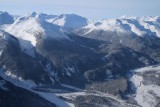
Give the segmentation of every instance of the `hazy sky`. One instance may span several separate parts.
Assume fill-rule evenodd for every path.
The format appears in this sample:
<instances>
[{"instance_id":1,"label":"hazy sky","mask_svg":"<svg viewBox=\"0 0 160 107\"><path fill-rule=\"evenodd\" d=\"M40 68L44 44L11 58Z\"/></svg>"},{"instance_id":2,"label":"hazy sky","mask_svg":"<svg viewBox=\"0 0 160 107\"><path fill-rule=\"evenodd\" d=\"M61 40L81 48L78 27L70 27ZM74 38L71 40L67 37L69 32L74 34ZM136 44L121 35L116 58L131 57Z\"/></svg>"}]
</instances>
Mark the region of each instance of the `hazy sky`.
<instances>
[{"instance_id":1,"label":"hazy sky","mask_svg":"<svg viewBox=\"0 0 160 107\"><path fill-rule=\"evenodd\" d=\"M12 14L24 14L29 13L34 11L37 12L47 13L51 14L55 14L72 13L84 16L90 18L112 18L121 16L125 15L130 16L155 16L159 15L160 17L160 0L0 0L0 11L7 11L11 13Z\"/></svg>"}]
</instances>

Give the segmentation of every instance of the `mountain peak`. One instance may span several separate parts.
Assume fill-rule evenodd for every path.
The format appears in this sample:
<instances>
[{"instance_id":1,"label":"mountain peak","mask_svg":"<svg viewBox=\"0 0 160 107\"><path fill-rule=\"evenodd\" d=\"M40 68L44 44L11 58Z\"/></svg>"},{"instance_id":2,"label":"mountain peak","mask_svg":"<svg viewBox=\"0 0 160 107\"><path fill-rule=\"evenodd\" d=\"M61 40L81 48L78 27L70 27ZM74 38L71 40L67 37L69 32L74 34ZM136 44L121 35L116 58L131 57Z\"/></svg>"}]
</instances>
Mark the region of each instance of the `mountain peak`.
<instances>
[{"instance_id":1,"label":"mountain peak","mask_svg":"<svg viewBox=\"0 0 160 107\"><path fill-rule=\"evenodd\" d=\"M13 16L11 16L8 12L4 12L0 11L0 25L6 24L10 24L14 22L14 20Z\"/></svg>"},{"instance_id":2,"label":"mountain peak","mask_svg":"<svg viewBox=\"0 0 160 107\"><path fill-rule=\"evenodd\" d=\"M87 25L88 23L88 19L87 19L84 17L74 14L62 14L60 15L55 18L54 19L52 22L52 23L60 26L68 29L74 29L81 28Z\"/></svg>"},{"instance_id":3,"label":"mountain peak","mask_svg":"<svg viewBox=\"0 0 160 107\"><path fill-rule=\"evenodd\" d=\"M36 12L32 12L31 15L33 17L34 17L38 14Z\"/></svg>"},{"instance_id":4,"label":"mountain peak","mask_svg":"<svg viewBox=\"0 0 160 107\"><path fill-rule=\"evenodd\" d=\"M0 10L0 14L10 14L8 12L4 11L5 12L1 11Z\"/></svg>"},{"instance_id":5,"label":"mountain peak","mask_svg":"<svg viewBox=\"0 0 160 107\"><path fill-rule=\"evenodd\" d=\"M60 29L62 29L59 26L55 25L40 19L38 14L34 12L30 14L31 15L21 17L14 22L11 26L6 27L6 29L5 30L19 39L19 40L21 47L22 50L25 50L25 53L34 57L34 51L32 51L34 46L36 46L37 41L43 38L50 38L58 40L61 39L68 39L68 36L63 33Z\"/></svg>"},{"instance_id":6,"label":"mountain peak","mask_svg":"<svg viewBox=\"0 0 160 107\"><path fill-rule=\"evenodd\" d=\"M37 17L39 14L35 12L30 12L32 13L29 13L25 16L30 17Z\"/></svg>"}]
</instances>

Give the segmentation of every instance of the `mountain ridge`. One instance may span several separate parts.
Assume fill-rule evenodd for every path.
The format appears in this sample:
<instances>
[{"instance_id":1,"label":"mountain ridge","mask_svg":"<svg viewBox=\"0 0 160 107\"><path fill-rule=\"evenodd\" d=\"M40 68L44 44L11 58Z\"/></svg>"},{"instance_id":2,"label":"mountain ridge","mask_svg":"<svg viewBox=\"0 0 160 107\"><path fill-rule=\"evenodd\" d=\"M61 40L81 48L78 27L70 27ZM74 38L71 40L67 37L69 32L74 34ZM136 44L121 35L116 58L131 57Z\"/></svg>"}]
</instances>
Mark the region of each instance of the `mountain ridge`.
<instances>
[{"instance_id":1,"label":"mountain ridge","mask_svg":"<svg viewBox=\"0 0 160 107\"><path fill-rule=\"evenodd\" d=\"M42 13L35 13L35 12L22 16L14 16L4 12L0 12L0 81L0 92L4 92L8 88L13 93L17 93L14 88L30 94L27 98L31 98L35 94L43 98L43 100L36 96L34 97L36 101L41 101L45 103L54 107L55 105L62 106L72 106L81 107L82 105L88 107L114 106L127 107L129 106L134 107L138 107L142 105L138 98L133 96L137 93L141 93L137 90L144 87L138 87L139 82L130 81L128 77L130 70L143 67L155 65L160 63L160 17L157 16L153 17L143 17L139 18L133 17L123 17L111 19L97 20L97 21L73 14L49 15ZM149 77L157 77L158 73L155 76L151 71L140 75L147 81L143 86L148 84L156 82L156 86L160 79L152 79ZM154 102L153 107L159 104L159 98L155 98L150 102ZM7 85L9 81L13 85L9 87L5 87L5 80ZM5 93L1 93L4 97L6 94L9 99L9 95ZM22 88L29 91L20 90L20 88ZM148 100L146 100L145 104L149 104ZM52 105L46 101L52 102ZM147 90L143 94L147 94ZM11 100L13 103L15 100ZM155 95L149 94L151 96ZM40 105L42 104L36 103Z\"/></svg>"},{"instance_id":2,"label":"mountain ridge","mask_svg":"<svg viewBox=\"0 0 160 107\"><path fill-rule=\"evenodd\" d=\"M122 33L129 30L130 33L134 33L139 36L142 36L146 34L155 35L159 37L160 35L160 31L158 27L160 26L159 24L160 22L160 17L158 16L140 17L130 17L124 16L117 18L113 18L105 19L94 21L90 19L74 14L70 14L54 15L49 15L42 13L37 13L33 12L23 16L28 17L35 17L57 25L62 27L74 29L82 29L84 28L85 30L90 29L90 30L95 29L95 30L98 29L106 31L117 32L117 31ZM107 28L107 26L111 26L111 28ZM2 13L6 13L9 14L6 12L1 12L2 15ZM72 22L74 20L77 22ZM114 30L110 29L112 28L116 30ZM85 33L87 33L86 31Z\"/></svg>"}]
</instances>

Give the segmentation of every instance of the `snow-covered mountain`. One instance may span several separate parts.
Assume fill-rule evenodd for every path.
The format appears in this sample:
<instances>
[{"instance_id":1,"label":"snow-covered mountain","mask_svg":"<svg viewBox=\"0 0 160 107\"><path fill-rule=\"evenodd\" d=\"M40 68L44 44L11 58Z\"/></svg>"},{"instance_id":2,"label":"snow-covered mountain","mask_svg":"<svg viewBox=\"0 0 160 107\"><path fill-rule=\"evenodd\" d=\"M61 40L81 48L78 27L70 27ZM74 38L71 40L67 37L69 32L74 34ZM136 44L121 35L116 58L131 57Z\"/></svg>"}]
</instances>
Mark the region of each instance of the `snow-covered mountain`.
<instances>
[{"instance_id":1,"label":"snow-covered mountain","mask_svg":"<svg viewBox=\"0 0 160 107\"><path fill-rule=\"evenodd\" d=\"M52 15L48 15L43 13L37 13L33 12L33 13L28 14L19 18L15 21L15 24L20 22L19 21L21 20L21 22L28 20L34 19L43 21L51 23L55 25L57 25L66 29L66 30L70 30L71 29L76 31L79 32L82 30L84 31L79 34L84 35L86 35L97 30L116 33L133 33L137 35L137 36L141 36L150 35L160 37L160 18L159 16L149 17L129 17L125 16L117 18L109 19L97 20L97 21L85 18L85 17L80 16L73 14ZM13 18L15 17L10 15L6 12L0 12L1 15L0 19L2 20L3 17L3 21L1 21L0 22L3 24L9 24L13 23ZM39 29L39 27L36 28Z\"/></svg>"},{"instance_id":2,"label":"snow-covered mountain","mask_svg":"<svg viewBox=\"0 0 160 107\"><path fill-rule=\"evenodd\" d=\"M99 31L99 30L107 32L118 33L132 33L138 36L143 36L148 35L160 37L160 21L159 23L160 17L156 16L154 17L142 17L138 18L134 17L123 17L111 19L107 19L99 21L92 23L90 23L86 26L82 28L84 30L82 34L82 35L86 35L95 31L95 30Z\"/></svg>"},{"instance_id":3,"label":"snow-covered mountain","mask_svg":"<svg viewBox=\"0 0 160 107\"><path fill-rule=\"evenodd\" d=\"M61 15L56 17L51 23L61 26L65 28L72 29L76 29L81 28L87 25L88 24L88 20L86 18L73 14L63 14Z\"/></svg>"},{"instance_id":4,"label":"snow-covered mountain","mask_svg":"<svg viewBox=\"0 0 160 107\"><path fill-rule=\"evenodd\" d=\"M132 84L132 88L131 89L136 92L132 96L137 102L137 103L143 107L152 107L159 106L159 102L160 94L160 88L159 84L160 80L159 78L160 74L160 66L158 65L154 66L151 66L138 69L133 70L129 72L129 80Z\"/></svg>"},{"instance_id":5,"label":"snow-covered mountain","mask_svg":"<svg viewBox=\"0 0 160 107\"><path fill-rule=\"evenodd\" d=\"M23 51L30 55L34 57L34 49L33 49L36 45L37 41L38 41L42 38L46 38L50 37L56 39L68 39L68 37L64 34L62 30L59 26L51 24L43 20L40 19L46 19L45 15L41 14L39 15L34 12L30 14L29 14L26 16L19 17L14 23L6 27L5 30L6 31L18 38L21 46L22 51Z\"/></svg>"},{"instance_id":6,"label":"snow-covered mountain","mask_svg":"<svg viewBox=\"0 0 160 107\"><path fill-rule=\"evenodd\" d=\"M159 94L158 78L159 74L157 70L158 67L152 67L144 68L145 70L132 70L134 69L152 65L160 64L160 16L150 17L122 17L110 19L96 20L87 18L73 14L49 15L42 13L35 13L35 12L22 16L11 15L6 12L0 12L0 105L3 98L9 98L7 91L12 94L10 102L15 102L13 94L17 94L18 90L22 91L24 93L18 97L34 98L36 101L23 101L26 103L31 102L32 105L37 104L41 107L47 106L51 107L56 105L61 107L74 106L79 107L83 106L90 107L116 106L123 107L137 107L142 106L144 107L149 104L153 107L159 106ZM149 99L144 98L145 94L153 99L147 98ZM24 94L25 92L29 94L29 97ZM43 103L34 103L37 102L41 101ZM2 104L7 106L5 102ZM55 94L59 97L58 99Z\"/></svg>"}]
</instances>

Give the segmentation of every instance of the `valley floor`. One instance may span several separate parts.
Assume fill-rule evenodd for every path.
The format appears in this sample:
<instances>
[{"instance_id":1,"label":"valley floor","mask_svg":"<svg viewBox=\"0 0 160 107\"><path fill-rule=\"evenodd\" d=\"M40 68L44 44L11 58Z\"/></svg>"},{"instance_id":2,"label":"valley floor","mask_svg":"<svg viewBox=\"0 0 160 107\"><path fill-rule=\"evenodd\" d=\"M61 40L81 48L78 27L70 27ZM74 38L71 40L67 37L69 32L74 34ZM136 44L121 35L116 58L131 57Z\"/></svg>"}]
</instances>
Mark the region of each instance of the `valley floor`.
<instances>
[{"instance_id":1,"label":"valley floor","mask_svg":"<svg viewBox=\"0 0 160 107\"><path fill-rule=\"evenodd\" d=\"M17 80L14 78L10 78L5 75L1 72L0 76L6 81L8 81L17 86L28 90L39 95L39 96L60 107L140 107L138 106L147 107L158 107L160 104L160 75L160 66L155 65L157 66L151 66L138 69L132 70L128 73L128 79L126 80L122 78L118 78L117 80L110 80L106 81L106 84L102 83L104 89L106 86L106 91L99 90L97 85L94 84L85 89L85 90L77 88L73 86L62 84L62 87L65 87L60 89L44 88L46 87L40 88L38 87L34 88L30 88L34 85L33 84L27 85L30 83L26 82ZM126 83L124 82L128 82L130 85L129 89L133 92L129 92L125 93L124 96L128 99L124 99L120 94L115 91L118 87L117 83L122 85ZM7 88L3 87L4 84L1 81L0 86L0 88L5 89ZM113 92L110 90L114 90ZM126 91L125 89L124 92Z\"/></svg>"}]
</instances>

